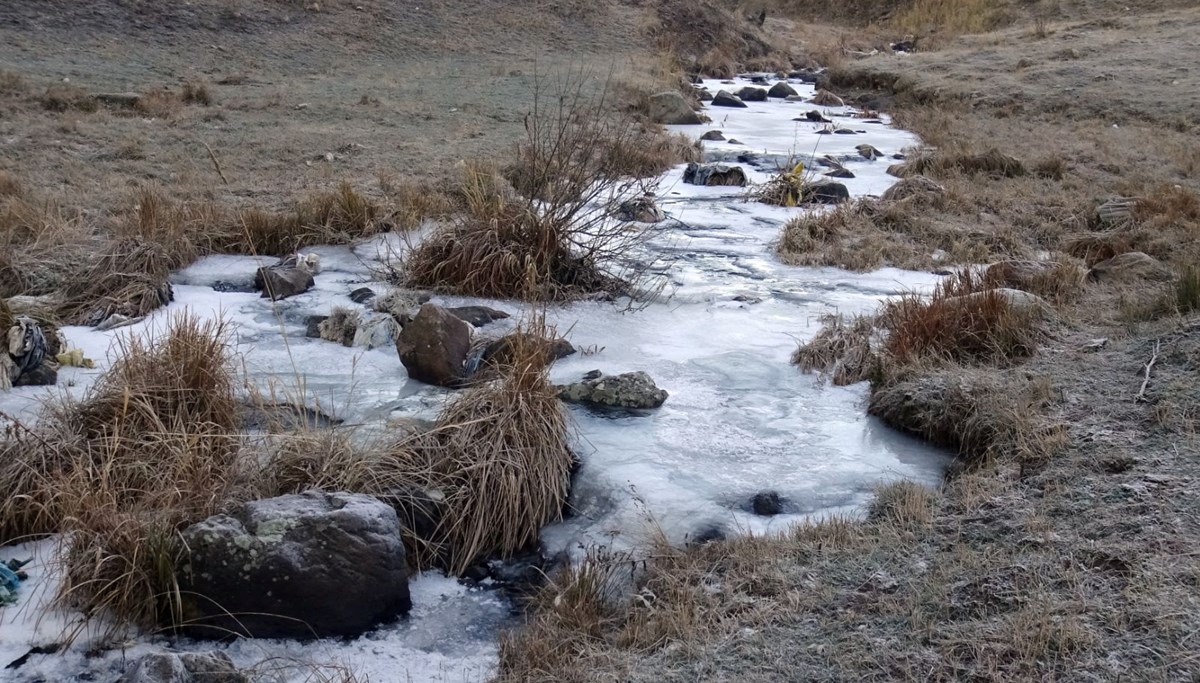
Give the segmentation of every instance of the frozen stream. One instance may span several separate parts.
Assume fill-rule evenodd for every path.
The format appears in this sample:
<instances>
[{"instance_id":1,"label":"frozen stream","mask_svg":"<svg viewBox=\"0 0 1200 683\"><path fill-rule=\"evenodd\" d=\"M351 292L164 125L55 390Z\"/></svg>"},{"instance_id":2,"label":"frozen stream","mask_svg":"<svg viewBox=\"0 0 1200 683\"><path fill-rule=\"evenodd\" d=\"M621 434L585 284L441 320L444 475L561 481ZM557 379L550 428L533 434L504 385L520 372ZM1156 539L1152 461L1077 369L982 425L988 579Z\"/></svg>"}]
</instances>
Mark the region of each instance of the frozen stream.
<instances>
[{"instance_id":1,"label":"frozen stream","mask_svg":"<svg viewBox=\"0 0 1200 683\"><path fill-rule=\"evenodd\" d=\"M583 462L573 495L576 514L542 534L548 551L578 553L593 544L635 547L654 524L679 542L717 528L729 533L777 530L810 516L859 511L878 482L902 478L935 484L946 463L945 455L890 430L863 414L864 387L826 387L787 364L796 343L814 335L825 312L868 312L885 296L931 286L938 276L890 269L862 275L834 269L787 267L776 261L771 244L784 222L802 210L746 202L743 189L684 186L679 167L665 174L657 193L670 221L651 246L669 261L667 299L630 313L607 303L583 302L550 310L551 322L579 348L594 352L560 360L551 371L555 382L566 383L595 368L610 374L645 369L671 396L662 408L646 416L605 417L574 407ZM216 292L214 283L249 283L259 262L251 257L210 256L176 275L176 302L140 324L113 333L66 327L67 342L98 362L97 370L63 369L56 391L80 395L107 366L114 335L163 328L169 316L185 308L205 316L222 316L232 324L233 340L254 380L292 393L300 382L309 400L351 423L382 424L394 416L432 418L450 392L409 381L394 348L354 349L304 336L304 319L339 305L353 307L348 292L363 285L385 292L372 273L375 264L404 245L394 236L355 246L317 248L323 268L312 291L274 305L254 293ZM464 586L443 576L424 575L413 582L414 613L408 619L351 642L244 642L227 647L239 666L277 657L348 663L373 681L472 681L485 679L495 662L495 629L510 621L511 606L498 592ZM735 161L740 154L752 182L766 181L775 165L828 155L841 159L857 178L843 181L854 195L879 194L895 180L884 172L891 160L864 160L854 148L867 143L889 155L917 142L910 133L847 117L850 109L817 107L840 127L859 134L817 134L826 125L799 121L814 105L773 100L743 109L709 108L712 124L677 128L694 138L713 128L742 143L706 142L706 154ZM37 604L54 587L47 541L16 552L0 549L0 557L38 554L19 606L0 609L0 667L35 646L51 642L70 615L42 613ZM16 672L0 670L0 681L77 680L74 673L98 667L77 647L65 656L36 656ZM52 390L23 387L0 397L0 410L29 419ZM483 333L501 335L525 309L512 302L435 296L435 302L457 305L477 303L509 311L515 318L490 325ZM785 499L785 514L767 518L753 515L747 506L754 493L771 490ZM110 664L168 643L145 637L128 652L103 655ZM171 648L211 649L213 645L173 642ZM791 83L806 98L814 94L811 85ZM710 81L709 90L742 88Z\"/></svg>"}]
</instances>

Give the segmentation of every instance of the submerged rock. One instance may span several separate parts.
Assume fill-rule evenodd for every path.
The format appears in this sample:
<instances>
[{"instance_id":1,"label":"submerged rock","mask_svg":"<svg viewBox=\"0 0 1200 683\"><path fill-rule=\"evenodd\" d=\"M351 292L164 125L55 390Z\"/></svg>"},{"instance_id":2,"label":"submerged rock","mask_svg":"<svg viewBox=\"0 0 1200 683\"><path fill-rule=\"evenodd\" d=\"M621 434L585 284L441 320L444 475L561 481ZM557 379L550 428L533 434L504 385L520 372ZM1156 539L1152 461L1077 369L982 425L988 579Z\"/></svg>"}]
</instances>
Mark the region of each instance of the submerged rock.
<instances>
[{"instance_id":1,"label":"submerged rock","mask_svg":"<svg viewBox=\"0 0 1200 683\"><path fill-rule=\"evenodd\" d=\"M147 654L140 659L120 678L118 683L250 683L250 678L236 668L226 653L217 651L205 653L172 653L166 652Z\"/></svg>"},{"instance_id":2,"label":"submerged rock","mask_svg":"<svg viewBox=\"0 0 1200 683\"><path fill-rule=\"evenodd\" d=\"M688 163L683 175L683 183L706 186L745 186L748 181L745 173L741 167L717 163L709 164Z\"/></svg>"},{"instance_id":3,"label":"submerged rock","mask_svg":"<svg viewBox=\"0 0 1200 683\"><path fill-rule=\"evenodd\" d=\"M416 316L404 326L397 340L397 349L401 360L411 378L425 383L449 387L459 387L464 377L464 365L472 346L472 329L470 325L443 308L434 304L423 304Z\"/></svg>"},{"instance_id":4,"label":"submerged rock","mask_svg":"<svg viewBox=\"0 0 1200 683\"><path fill-rule=\"evenodd\" d=\"M713 106L744 108L748 106L738 97L724 90L719 90L710 103Z\"/></svg>"},{"instance_id":5,"label":"submerged rock","mask_svg":"<svg viewBox=\"0 0 1200 683\"><path fill-rule=\"evenodd\" d=\"M644 372L639 371L612 376L603 376L560 387L559 397L568 402L607 408L647 409L659 408L669 396L668 392L657 387L651 377Z\"/></svg>"},{"instance_id":6,"label":"submerged rock","mask_svg":"<svg viewBox=\"0 0 1200 683\"><path fill-rule=\"evenodd\" d=\"M497 320L506 319L511 316L506 312L483 306L465 306L445 309L451 314L475 327L481 327Z\"/></svg>"},{"instance_id":7,"label":"submerged rock","mask_svg":"<svg viewBox=\"0 0 1200 683\"><path fill-rule=\"evenodd\" d=\"M327 320L329 316L312 315L305 318L305 338L321 338L321 330L320 326L323 321Z\"/></svg>"},{"instance_id":8,"label":"submerged rock","mask_svg":"<svg viewBox=\"0 0 1200 683\"><path fill-rule=\"evenodd\" d=\"M776 491L764 491L754 495L751 500L751 510L756 514L762 516L773 516L779 514L783 511L783 499Z\"/></svg>"},{"instance_id":9,"label":"submerged rock","mask_svg":"<svg viewBox=\"0 0 1200 683\"><path fill-rule=\"evenodd\" d=\"M407 613L411 606L406 561L395 509L374 497L358 494L312 491L247 503L229 515L216 515L181 532L188 554L187 563L179 575L189 617L189 630L200 636L225 638L234 635L265 638L355 637L376 625Z\"/></svg>"},{"instance_id":10,"label":"submerged rock","mask_svg":"<svg viewBox=\"0 0 1200 683\"><path fill-rule=\"evenodd\" d=\"M1142 281L1167 282L1175 276L1169 267L1145 253L1137 251L1120 254L1093 266L1087 275L1091 281L1110 283L1132 283Z\"/></svg>"},{"instance_id":11,"label":"submerged rock","mask_svg":"<svg viewBox=\"0 0 1200 683\"><path fill-rule=\"evenodd\" d=\"M685 98L679 92L662 92L651 96L647 100L647 116L656 123L671 125L694 125L703 123L702 117L694 111Z\"/></svg>"},{"instance_id":12,"label":"submerged rock","mask_svg":"<svg viewBox=\"0 0 1200 683\"><path fill-rule=\"evenodd\" d=\"M350 292L349 297L353 302L360 304L364 304L373 299L377 296L374 291L367 287L361 287Z\"/></svg>"}]
</instances>

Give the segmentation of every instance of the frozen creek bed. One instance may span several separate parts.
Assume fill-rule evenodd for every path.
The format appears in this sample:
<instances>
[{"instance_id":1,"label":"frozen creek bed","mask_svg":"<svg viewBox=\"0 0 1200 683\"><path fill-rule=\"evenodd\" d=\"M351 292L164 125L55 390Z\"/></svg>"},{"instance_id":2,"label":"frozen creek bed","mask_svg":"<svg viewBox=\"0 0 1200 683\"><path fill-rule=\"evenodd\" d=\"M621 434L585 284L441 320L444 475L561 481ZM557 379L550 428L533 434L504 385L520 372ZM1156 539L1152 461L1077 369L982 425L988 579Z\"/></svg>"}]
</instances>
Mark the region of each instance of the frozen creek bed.
<instances>
[{"instance_id":1,"label":"frozen creek bed","mask_svg":"<svg viewBox=\"0 0 1200 683\"><path fill-rule=\"evenodd\" d=\"M662 299L632 313L603 302L583 302L549 310L550 321L584 352L556 363L551 378L564 384L595 368L611 374L644 369L671 395L664 407L648 415L612 417L574 408L583 462L573 493L574 516L543 531L546 551L578 555L594 544L634 549L654 525L679 542L714 529L735 533L776 531L807 517L858 512L878 482L903 478L934 484L946 465L946 455L884 427L863 413L864 386L832 387L801 374L787 362L797 343L816 334L823 313L871 311L884 296L932 287L938 276L888 269L862 275L830 268L784 267L771 249L784 223L801 210L746 202L743 188L685 186L682 166L665 173L656 193L669 219L648 247L670 265L662 272L668 281ZM117 335L161 330L170 316L182 310L229 321L234 345L253 381L294 395L301 383L307 401L351 423L382 425L391 417L433 417L450 392L409 381L394 348L355 349L303 336L306 316L353 304L347 294L360 286L386 291L374 274L376 265L406 247L402 239L390 235L352 247L318 247L323 269L312 291L273 305L255 293L218 292L213 284L249 281L260 262L252 257L210 256L174 277L176 302L137 325L111 332L66 327L67 342L98 362L95 370L65 368L56 388L22 388L0 396L0 411L30 420L50 393L81 394L111 362L110 350ZM414 611L408 618L351 641L245 641L223 646L240 667L268 661L345 664L372 681L473 681L486 679L495 665L497 629L512 623L512 606L501 593L428 573L413 580ZM889 155L916 143L914 136L885 124L849 118L849 108L814 107L855 135L817 134L826 124L799 121L814 105L773 99L740 109L709 107L710 124L674 128L694 138L714 129L739 142L704 143L707 157L740 164L754 183L767 180L777 166L829 155L842 160L857 177L842 181L854 196L880 194L895 180L885 173L889 158L867 161L854 148L866 143ZM45 609L57 581L50 563L53 540L0 551L0 558L35 556L17 605L0 609L0 667L36 646L54 642L74 616ZM86 636L64 654L35 656L15 672L0 670L0 679L18 681L116 680L121 663L156 649L209 650L215 645L147 636L85 661ZM513 313L513 319L492 324L485 332L500 335L525 309L514 302L438 296L434 301L451 305L482 304ZM761 518L748 510L751 496L771 489L785 499L784 514ZM750 84L705 82L712 92ZM802 96L812 97L813 86L791 83ZM305 677L282 670L270 680Z\"/></svg>"}]
</instances>

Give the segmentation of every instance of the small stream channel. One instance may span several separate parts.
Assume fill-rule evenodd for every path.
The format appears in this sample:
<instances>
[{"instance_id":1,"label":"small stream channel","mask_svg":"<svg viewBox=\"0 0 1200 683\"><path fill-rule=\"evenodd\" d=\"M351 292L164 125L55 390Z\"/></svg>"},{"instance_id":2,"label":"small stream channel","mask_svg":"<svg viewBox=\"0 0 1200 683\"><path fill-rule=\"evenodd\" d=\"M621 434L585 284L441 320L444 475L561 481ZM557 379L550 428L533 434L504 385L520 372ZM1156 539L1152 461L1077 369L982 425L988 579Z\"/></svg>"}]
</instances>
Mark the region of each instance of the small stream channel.
<instances>
[{"instance_id":1,"label":"small stream channel","mask_svg":"<svg viewBox=\"0 0 1200 683\"><path fill-rule=\"evenodd\" d=\"M937 275L888 269L862 275L836 269L789 267L778 263L771 246L786 221L802 210L746 202L744 188L685 186L680 166L663 175L657 195L670 220L648 247L670 264L663 298L634 312L604 302L581 302L549 310L549 320L578 347L593 351L557 362L551 378L564 384L595 368L611 374L643 369L671 394L664 407L648 415L611 416L573 407L582 462L573 493L574 516L543 531L545 549L577 556L593 545L635 549L654 526L678 543L715 530L725 533L766 533L814 516L858 513L878 483L902 478L934 485L947 463L947 455L884 427L864 413L865 386L831 387L800 373L787 362L797 343L816 334L822 314L868 312L886 296L933 287ZM176 274L176 302L138 325L114 332L66 327L68 342L98 362L95 370L65 368L54 391L80 395L108 365L115 335L162 329L169 316L183 309L230 321L235 344L252 379L293 389L301 378L307 397L346 422L380 426L393 417L433 418L450 392L409 381L394 348L349 348L304 336L305 317L352 304L348 292L364 285L384 292L374 273L379 262L406 245L390 235L353 247L319 247L323 268L312 291L273 305L254 293L215 291L213 284L252 280L258 258L213 255ZM407 619L351 641L243 641L225 647L239 666L271 659L346 663L374 681L473 681L486 679L495 665L496 630L513 622L513 604L500 592L427 573L412 582L414 611ZM754 183L767 180L776 168L827 155L840 159L857 177L843 181L854 196L880 194L895 180L885 173L891 155L918 141L885 121L852 119L850 109L771 99L740 109L709 107L710 124L674 128L692 138L714 129L739 142L705 142L706 157L740 163ZM42 610L56 583L49 562L52 542L42 541L19 551L38 555L19 605L0 610L0 666L54 637L74 617ZM71 681L85 670L102 682L124 660L158 648L212 649L213 645L143 637L121 651L84 661L85 637L65 655L37 656L17 671L0 672L0 679L18 681ZM0 396L0 409L26 420L35 417L48 389L22 388ZM511 312L514 317L484 329L500 335L524 310L514 302L437 296L434 301L454 305L481 304ZM766 490L781 495L785 513L763 518L749 511L750 497ZM869 162L855 148L870 144L886 156ZM815 108L836 123L796 121ZM737 83L705 82L712 92L750 85L740 78ZM808 99L813 86L793 81L792 86ZM831 125L855 134L819 133Z\"/></svg>"}]
</instances>

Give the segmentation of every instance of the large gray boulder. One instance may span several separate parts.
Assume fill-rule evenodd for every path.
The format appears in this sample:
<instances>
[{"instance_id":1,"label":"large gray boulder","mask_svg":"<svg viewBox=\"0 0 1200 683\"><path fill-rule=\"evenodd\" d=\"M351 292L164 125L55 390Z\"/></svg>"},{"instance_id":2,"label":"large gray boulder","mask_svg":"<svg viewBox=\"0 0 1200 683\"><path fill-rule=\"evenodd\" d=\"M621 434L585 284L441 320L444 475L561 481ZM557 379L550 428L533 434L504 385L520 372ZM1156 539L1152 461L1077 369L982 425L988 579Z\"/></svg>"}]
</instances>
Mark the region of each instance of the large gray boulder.
<instances>
[{"instance_id":1,"label":"large gray boulder","mask_svg":"<svg viewBox=\"0 0 1200 683\"><path fill-rule=\"evenodd\" d=\"M469 324L445 309L434 304L423 304L416 316L404 326L397 340L397 348L401 360L411 378L429 384L450 387L460 386L464 376L464 365L472 346L472 329Z\"/></svg>"},{"instance_id":2,"label":"large gray boulder","mask_svg":"<svg viewBox=\"0 0 1200 683\"><path fill-rule=\"evenodd\" d=\"M377 625L407 613L411 606L405 557L397 514L390 505L367 495L313 491L246 503L231 514L216 515L181 532L189 557L179 576L185 602L185 617L194 635L223 638L233 635L266 638L354 637Z\"/></svg>"},{"instance_id":3,"label":"large gray boulder","mask_svg":"<svg viewBox=\"0 0 1200 683\"><path fill-rule=\"evenodd\" d=\"M656 123L671 125L694 125L704 123L704 118L694 111L686 99L679 92L662 92L649 97L647 101L647 116Z\"/></svg>"},{"instance_id":4,"label":"large gray boulder","mask_svg":"<svg viewBox=\"0 0 1200 683\"><path fill-rule=\"evenodd\" d=\"M564 401L604 408L648 409L660 407L668 397L668 392L657 387L648 374L640 371L612 376L603 375L559 388L559 396Z\"/></svg>"},{"instance_id":5,"label":"large gray boulder","mask_svg":"<svg viewBox=\"0 0 1200 683\"><path fill-rule=\"evenodd\" d=\"M250 683L250 678L236 668L226 653L213 651L208 653L154 653L143 656L119 679L119 683Z\"/></svg>"}]
</instances>

